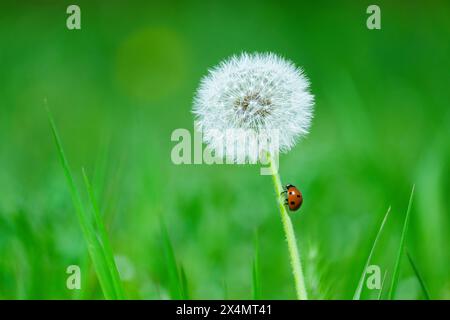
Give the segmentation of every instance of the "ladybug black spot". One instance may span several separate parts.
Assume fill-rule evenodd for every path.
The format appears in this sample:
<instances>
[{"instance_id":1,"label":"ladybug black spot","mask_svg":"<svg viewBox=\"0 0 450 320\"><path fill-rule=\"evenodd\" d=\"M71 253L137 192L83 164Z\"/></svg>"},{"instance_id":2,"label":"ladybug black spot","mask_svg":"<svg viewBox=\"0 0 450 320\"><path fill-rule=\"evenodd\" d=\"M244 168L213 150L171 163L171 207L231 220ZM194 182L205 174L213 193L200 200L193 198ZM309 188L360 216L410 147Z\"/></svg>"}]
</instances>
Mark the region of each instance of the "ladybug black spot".
<instances>
[{"instance_id":1,"label":"ladybug black spot","mask_svg":"<svg viewBox=\"0 0 450 320\"><path fill-rule=\"evenodd\" d=\"M290 202L291 205L295 205L295 202L293 201Z\"/></svg>"},{"instance_id":2,"label":"ladybug black spot","mask_svg":"<svg viewBox=\"0 0 450 320\"><path fill-rule=\"evenodd\" d=\"M297 195L297 198L300 198L300 195Z\"/></svg>"}]
</instances>

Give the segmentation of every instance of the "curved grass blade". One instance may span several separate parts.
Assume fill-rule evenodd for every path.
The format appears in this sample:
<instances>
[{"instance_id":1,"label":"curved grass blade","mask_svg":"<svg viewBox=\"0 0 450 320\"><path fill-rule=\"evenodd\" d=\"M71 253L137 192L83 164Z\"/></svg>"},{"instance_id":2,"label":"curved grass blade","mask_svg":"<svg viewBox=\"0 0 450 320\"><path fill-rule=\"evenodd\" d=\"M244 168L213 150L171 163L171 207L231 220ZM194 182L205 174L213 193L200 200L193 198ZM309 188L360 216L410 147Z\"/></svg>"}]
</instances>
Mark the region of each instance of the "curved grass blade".
<instances>
[{"instance_id":1,"label":"curved grass blade","mask_svg":"<svg viewBox=\"0 0 450 320\"><path fill-rule=\"evenodd\" d=\"M381 287L378 294L377 299L377 300L381 300L382 295L385 282L387 274L387 269L384 274L383 279L381 285Z\"/></svg>"},{"instance_id":2,"label":"curved grass blade","mask_svg":"<svg viewBox=\"0 0 450 320\"><path fill-rule=\"evenodd\" d=\"M163 240L164 252L166 263L167 271L169 278L169 294L172 299L178 299L178 300L183 298L183 292L182 283L179 272L178 273L178 268L174 252L167 230L161 217L160 219L161 231Z\"/></svg>"},{"instance_id":3,"label":"curved grass blade","mask_svg":"<svg viewBox=\"0 0 450 320\"><path fill-rule=\"evenodd\" d=\"M180 271L181 289L181 298L184 300L189 300L189 291L187 281L187 279L184 268L182 264L180 264Z\"/></svg>"},{"instance_id":4,"label":"curved grass blade","mask_svg":"<svg viewBox=\"0 0 450 320\"><path fill-rule=\"evenodd\" d=\"M252 289L253 295L253 299L256 300L261 299L260 292L260 287L259 266L259 251L258 247L259 247L258 239L258 235L259 234L255 233L254 248L254 257L252 267L252 275L253 285Z\"/></svg>"},{"instance_id":5,"label":"curved grass blade","mask_svg":"<svg viewBox=\"0 0 450 320\"><path fill-rule=\"evenodd\" d=\"M379 240L381 234L386 222L391 209L391 207L389 207L383 219L376 236L374 240L368 257L366 262L355 292L353 298L353 300L360 300L362 292L364 280L365 279L366 271L370 263L376 246Z\"/></svg>"},{"instance_id":6,"label":"curved grass blade","mask_svg":"<svg viewBox=\"0 0 450 320\"><path fill-rule=\"evenodd\" d=\"M405 218L399 247L392 277L391 284L389 291L388 298L390 300L394 299L395 293L397 288L400 268L401 262L401 258L402 258L405 246L407 233L409 224L410 214L413 198L414 193L415 185L413 185L409 201L408 207Z\"/></svg>"},{"instance_id":7,"label":"curved grass blade","mask_svg":"<svg viewBox=\"0 0 450 320\"><path fill-rule=\"evenodd\" d=\"M82 231L90 255L103 293L106 299L117 299L117 297L111 277L105 259L104 251L99 241L98 240L91 222L84 208L78 191L75 185L73 177L58 134L50 109L47 106L47 112L53 135L59 156L70 192L71 196Z\"/></svg>"},{"instance_id":8,"label":"curved grass blade","mask_svg":"<svg viewBox=\"0 0 450 320\"><path fill-rule=\"evenodd\" d=\"M408 250L406 250L406 254L414 272L419 282L424 296L426 300L431 300L429 292L426 285L414 261Z\"/></svg>"},{"instance_id":9,"label":"curved grass blade","mask_svg":"<svg viewBox=\"0 0 450 320\"><path fill-rule=\"evenodd\" d=\"M125 295L118 270L114 260L114 256L104 224L100 216L99 210L92 186L88 178L84 168L82 168L82 172L84 181L88 194L94 216L94 221L99 234L101 243L103 247L104 251L105 260L108 267L115 292L118 299L125 299Z\"/></svg>"}]
</instances>

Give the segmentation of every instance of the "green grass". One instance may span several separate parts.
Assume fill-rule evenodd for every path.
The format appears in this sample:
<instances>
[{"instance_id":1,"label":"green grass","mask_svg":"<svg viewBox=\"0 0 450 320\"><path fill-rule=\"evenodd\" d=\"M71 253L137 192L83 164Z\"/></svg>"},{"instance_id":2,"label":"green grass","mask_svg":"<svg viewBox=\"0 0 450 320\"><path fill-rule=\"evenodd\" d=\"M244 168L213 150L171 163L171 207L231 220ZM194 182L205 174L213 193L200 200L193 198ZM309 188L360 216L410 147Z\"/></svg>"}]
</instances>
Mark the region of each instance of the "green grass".
<instances>
[{"instance_id":1,"label":"green grass","mask_svg":"<svg viewBox=\"0 0 450 320\"><path fill-rule=\"evenodd\" d=\"M188 283L187 277L183 266L180 262L180 273L181 291L181 298L184 299L190 299Z\"/></svg>"},{"instance_id":2,"label":"green grass","mask_svg":"<svg viewBox=\"0 0 450 320\"><path fill-rule=\"evenodd\" d=\"M396 292L399 279L400 270L401 262L405 248L406 240L409 224L410 218L410 214L413 198L415 186L413 184L407 210L405 217L402 231L401 235L400 242L396 258L392 277L388 295L388 298L391 300L395 298L395 294Z\"/></svg>"},{"instance_id":3,"label":"green grass","mask_svg":"<svg viewBox=\"0 0 450 320\"><path fill-rule=\"evenodd\" d=\"M367 259L365 264L360 278L355 292L353 298L355 300L360 300L363 288L364 282L365 277L367 269L371 262L374 251L379 240L384 227L390 212L391 208L392 207L389 207L381 223L377 233L375 237Z\"/></svg>"},{"instance_id":4,"label":"green grass","mask_svg":"<svg viewBox=\"0 0 450 320\"><path fill-rule=\"evenodd\" d=\"M107 268L110 273L110 277L113 284L114 289L117 299L124 299L125 297L124 290L122 286L119 273L116 265L114 260L114 256L104 224L100 213L94 193L93 189L84 168L82 168L82 172L85 185L86 189L88 193L92 211L93 211L95 227L94 229L97 230L97 236L101 246L103 250L104 259L106 260Z\"/></svg>"},{"instance_id":5,"label":"green grass","mask_svg":"<svg viewBox=\"0 0 450 320\"><path fill-rule=\"evenodd\" d=\"M94 212L95 220L90 217L84 207L70 169L54 120L49 108L47 106L47 112L56 147L67 183L81 228L88 249L99 280L105 299L123 299L124 296L117 270L114 262L114 258L111 251L104 226L99 216L98 210L94 200L92 189L83 170L83 173L90 197L92 207Z\"/></svg>"},{"instance_id":6,"label":"green grass","mask_svg":"<svg viewBox=\"0 0 450 320\"><path fill-rule=\"evenodd\" d=\"M252 296L254 300L258 300L261 299L261 281L260 277L259 252L259 245L258 234L259 233L255 232L254 241L254 256L252 266Z\"/></svg>"},{"instance_id":7,"label":"green grass","mask_svg":"<svg viewBox=\"0 0 450 320\"><path fill-rule=\"evenodd\" d=\"M165 265L167 269L167 273L169 278L169 294L172 299L189 299L188 291L186 274L182 265L178 266L177 260L175 254L168 232L166 227L161 217L160 219L161 235L163 246L165 261Z\"/></svg>"},{"instance_id":8,"label":"green grass","mask_svg":"<svg viewBox=\"0 0 450 320\"><path fill-rule=\"evenodd\" d=\"M47 1L38 8L23 1L14 1L0 18L0 34L4 43L0 51L0 260L0 299L112 299L120 296L109 250L96 219L102 220L122 277L121 283L127 299L162 299L185 296L194 299L253 299L255 286L260 288L262 299L297 299L285 237L269 177L262 177L257 166L207 165L174 165L170 156L174 144L170 139L172 131L181 127L193 132L192 98L202 76L219 61L241 51L273 51L302 67L310 80L316 103L310 134L286 154L280 154L280 172L284 182L296 185L305 196L301 211L289 214L302 259L309 299L353 299L387 207L392 208L369 261L387 272L380 298L388 298L412 183L416 186L405 245L410 249L416 272L403 251L397 274L396 299L426 299L419 276L432 299L450 299L450 236L449 167L450 161L448 68L450 56L448 41L450 2L446 1L430 6L381 0L382 30L368 30L365 24L365 5L349 1L332 6L319 2L294 1L280 7L276 1L228 3L224 1L205 4L188 0L173 5L141 0L125 5L111 1L105 10L91 1L82 3L82 30L68 31L64 23L64 7L55 1ZM60 158L41 101L48 96L66 159ZM67 290L66 283L68 265L79 265L82 271L82 290ZM168 260L159 222L161 210L175 257L175 264ZM377 291L363 286L360 299L377 299ZM84 167L92 190L90 197L80 168ZM254 230L258 230L258 257L255 265Z\"/></svg>"},{"instance_id":9,"label":"green grass","mask_svg":"<svg viewBox=\"0 0 450 320\"><path fill-rule=\"evenodd\" d=\"M420 285L423 295L424 296L426 300L430 300L431 298L428 290L424 280L418 268L416 262L415 264L414 260L408 250L406 250L406 254L409 262Z\"/></svg>"},{"instance_id":10,"label":"green grass","mask_svg":"<svg viewBox=\"0 0 450 320\"><path fill-rule=\"evenodd\" d=\"M381 284L381 288L380 288L378 293L377 300L381 300L382 299L383 291L386 279L388 273L387 270L384 272L383 279Z\"/></svg>"}]
</instances>

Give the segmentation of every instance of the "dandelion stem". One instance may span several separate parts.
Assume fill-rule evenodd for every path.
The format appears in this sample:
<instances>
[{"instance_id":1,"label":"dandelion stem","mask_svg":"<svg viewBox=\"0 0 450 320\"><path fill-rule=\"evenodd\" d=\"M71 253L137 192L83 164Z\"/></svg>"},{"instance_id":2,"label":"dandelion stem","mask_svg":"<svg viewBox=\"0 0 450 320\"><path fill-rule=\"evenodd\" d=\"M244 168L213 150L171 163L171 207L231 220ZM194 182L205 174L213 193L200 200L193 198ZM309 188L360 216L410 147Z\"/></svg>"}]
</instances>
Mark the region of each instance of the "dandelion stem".
<instances>
[{"instance_id":1,"label":"dandelion stem","mask_svg":"<svg viewBox=\"0 0 450 320\"><path fill-rule=\"evenodd\" d=\"M284 190L283 189L280 177L278 172L278 168L276 167L272 158L268 155L269 157L271 172L276 194L280 212L282 222L288 245L288 248L292 270L293 275L295 283L296 292L298 300L308 300L307 295L300 257L298 249L295 235L292 223L287 211L280 193Z\"/></svg>"}]
</instances>

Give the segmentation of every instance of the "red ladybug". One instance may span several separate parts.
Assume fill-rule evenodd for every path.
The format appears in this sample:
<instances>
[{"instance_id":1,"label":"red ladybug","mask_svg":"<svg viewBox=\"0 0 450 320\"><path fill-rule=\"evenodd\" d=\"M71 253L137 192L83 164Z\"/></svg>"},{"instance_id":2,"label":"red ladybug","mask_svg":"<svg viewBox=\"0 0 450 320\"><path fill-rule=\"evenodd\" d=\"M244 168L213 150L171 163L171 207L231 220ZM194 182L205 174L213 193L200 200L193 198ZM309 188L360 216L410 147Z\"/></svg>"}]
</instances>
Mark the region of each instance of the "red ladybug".
<instances>
[{"instance_id":1,"label":"red ladybug","mask_svg":"<svg viewBox=\"0 0 450 320\"><path fill-rule=\"evenodd\" d=\"M282 192L287 194L287 196L285 204L288 205L290 211L297 211L301 206L303 202L303 198L302 194L299 189L294 186L294 185L289 184L285 186L286 190Z\"/></svg>"}]
</instances>

